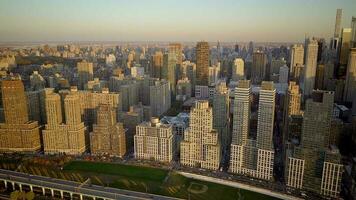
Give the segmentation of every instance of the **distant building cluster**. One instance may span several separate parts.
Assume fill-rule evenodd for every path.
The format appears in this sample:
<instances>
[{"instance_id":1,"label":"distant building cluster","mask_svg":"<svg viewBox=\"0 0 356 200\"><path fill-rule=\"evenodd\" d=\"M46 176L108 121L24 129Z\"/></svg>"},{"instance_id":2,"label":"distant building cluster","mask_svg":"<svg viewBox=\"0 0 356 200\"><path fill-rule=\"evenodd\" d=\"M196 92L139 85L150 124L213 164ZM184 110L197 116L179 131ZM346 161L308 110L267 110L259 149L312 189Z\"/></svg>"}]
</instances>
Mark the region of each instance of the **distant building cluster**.
<instances>
[{"instance_id":1,"label":"distant building cluster","mask_svg":"<svg viewBox=\"0 0 356 200\"><path fill-rule=\"evenodd\" d=\"M237 44L201 41L196 44L187 43L114 45L110 46L90 45L49 45L27 48L0 48L0 152L34 153L80 155L87 153L100 156L105 155L178 165L183 168L200 168L253 178L271 183L282 182L286 191L308 192L329 198L339 198L342 191L346 199L356 197L356 136L356 18L352 17L351 28L341 28L342 10L338 9L334 33L329 44L324 38L306 37L304 44L244 43Z\"/></svg>"}]
</instances>

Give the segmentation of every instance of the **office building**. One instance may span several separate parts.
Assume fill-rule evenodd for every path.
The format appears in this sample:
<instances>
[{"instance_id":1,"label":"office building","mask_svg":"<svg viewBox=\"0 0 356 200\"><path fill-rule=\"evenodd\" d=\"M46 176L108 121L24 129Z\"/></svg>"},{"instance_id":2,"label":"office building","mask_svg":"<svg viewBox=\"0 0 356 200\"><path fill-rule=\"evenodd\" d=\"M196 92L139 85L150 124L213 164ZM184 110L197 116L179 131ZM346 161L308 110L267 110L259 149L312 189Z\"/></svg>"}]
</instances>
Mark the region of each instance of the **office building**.
<instances>
[{"instance_id":1,"label":"office building","mask_svg":"<svg viewBox=\"0 0 356 200\"><path fill-rule=\"evenodd\" d=\"M209 64L210 53L209 46L208 42L198 42L196 48L196 84L198 85L207 86L209 82L209 77L208 79L209 74L209 70L210 62Z\"/></svg>"},{"instance_id":2,"label":"office building","mask_svg":"<svg viewBox=\"0 0 356 200\"><path fill-rule=\"evenodd\" d=\"M356 48L352 48L350 51L348 64L347 68L345 84L344 95L344 101L351 102L356 98L355 92L356 90Z\"/></svg>"},{"instance_id":3,"label":"office building","mask_svg":"<svg viewBox=\"0 0 356 200\"><path fill-rule=\"evenodd\" d=\"M225 82L219 82L215 87L215 93L213 99L213 128L217 131L219 135L219 139L222 150L222 153L226 151L231 141L231 137L229 129L230 125L229 106L230 102L229 101L229 92Z\"/></svg>"},{"instance_id":4,"label":"office building","mask_svg":"<svg viewBox=\"0 0 356 200\"><path fill-rule=\"evenodd\" d=\"M315 80L317 64L318 48L318 44L317 40L311 39L309 41L307 45L306 56L305 66L303 84L302 91L303 89L303 95L306 97L310 96L314 88L315 84Z\"/></svg>"},{"instance_id":5,"label":"office building","mask_svg":"<svg viewBox=\"0 0 356 200\"><path fill-rule=\"evenodd\" d=\"M350 28L343 28L342 31L341 43L339 55L339 61L340 65L345 66L348 64L348 59L351 46L352 33L352 29Z\"/></svg>"},{"instance_id":6,"label":"office building","mask_svg":"<svg viewBox=\"0 0 356 200\"><path fill-rule=\"evenodd\" d=\"M266 76L266 72L267 58L266 54L263 52L257 51L252 54L252 64L251 75L251 79L253 83L261 83L261 81L265 80Z\"/></svg>"},{"instance_id":7,"label":"office building","mask_svg":"<svg viewBox=\"0 0 356 200\"><path fill-rule=\"evenodd\" d=\"M353 16L352 18L351 25L352 32L351 41L351 48L356 48L356 17Z\"/></svg>"},{"instance_id":8,"label":"office building","mask_svg":"<svg viewBox=\"0 0 356 200\"><path fill-rule=\"evenodd\" d=\"M335 24L334 37L337 38L340 36L341 24L342 13L342 9L337 9L336 17L335 22Z\"/></svg>"},{"instance_id":9,"label":"office building","mask_svg":"<svg viewBox=\"0 0 356 200\"><path fill-rule=\"evenodd\" d=\"M163 55L163 67L161 73L161 78L166 80L169 82L173 98L175 96L176 92L176 79L177 57L176 53L172 52L168 53Z\"/></svg>"},{"instance_id":10,"label":"office building","mask_svg":"<svg viewBox=\"0 0 356 200\"><path fill-rule=\"evenodd\" d=\"M289 68L285 65L283 66L281 66L279 70L279 83L288 84L289 74Z\"/></svg>"},{"instance_id":11,"label":"office building","mask_svg":"<svg viewBox=\"0 0 356 200\"><path fill-rule=\"evenodd\" d=\"M169 46L169 53L173 53L174 54L176 58L176 62L177 66L176 65L177 71L177 75L176 79L181 79L182 77L182 73L180 69L181 69L183 60L182 49L182 45L179 43L170 43Z\"/></svg>"},{"instance_id":12,"label":"office building","mask_svg":"<svg viewBox=\"0 0 356 200\"><path fill-rule=\"evenodd\" d=\"M291 57L290 72L293 77L297 77L295 75L295 67L298 65L303 65L304 63L304 49L303 45L299 44L296 44L292 46L291 53Z\"/></svg>"},{"instance_id":13,"label":"office building","mask_svg":"<svg viewBox=\"0 0 356 200\"><path fill-rule=\"evenodd\" d=\"M245 79L244 68L244 63L243 59L239 58L236 58L234 61L232 68L232 75L231 77L233 81L237 81Z\"/></svg>"},{"instance_id":14,"label":"office building","mask_svg":"<svg viewBox=\"0 0 356 200\"><path fill-rule=\"evenodd\" d=\"M179 80L178 79L177 86L177 93L176 100L183 101L184 101L192 97L192 85L190 80L186 77Z\"/></svg>"},{"instance_id":15,"label":"office building","mask_svg":"<svg viewBox=\"0 0 356 200\"><path fill-rule=\"evenodd\" d=\"M93 63L85 61L82 61L77 63L78 81L78 87L80 90L84 90L85 85L89 82L87 81L92 81L93 79Z\"/></svg>"},{"instance_id":16,"label":"office building","mask_svg":"<svg viewBox=\"0 0 356 200\"><path fill-rule=\"evenodd\" d=\"M158 80L154 82L154 85L150 86L149 87L151 113L153 117L158 117L166 112L171 106L171 90L169 82L165 80Z\"/></svg>"},{"instance_id":17,"label":"office building","mask_svg":"<svg viewBox=\"0 0 356 200\"><path fill-rule=\"evenodd\" d=\"M160 51L156 51L154 55L153 55L151 59L152 59L150 72L150 76L156 78L161 78L161 71L163 64L163 53Z\"/></svg>"}]
</instances>

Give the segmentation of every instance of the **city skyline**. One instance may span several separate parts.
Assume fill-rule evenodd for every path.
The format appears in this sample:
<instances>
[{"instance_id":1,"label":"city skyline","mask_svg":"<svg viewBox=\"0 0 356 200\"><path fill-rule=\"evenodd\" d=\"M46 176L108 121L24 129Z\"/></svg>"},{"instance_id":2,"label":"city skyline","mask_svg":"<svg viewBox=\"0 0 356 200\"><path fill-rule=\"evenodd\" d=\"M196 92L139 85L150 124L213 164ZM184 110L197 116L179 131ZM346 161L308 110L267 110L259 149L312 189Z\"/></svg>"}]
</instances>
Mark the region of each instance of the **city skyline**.
<instances>
[{"instance_id":1,"label":"city skyline","mask_svg":"<svg viewBox=\"0 0 356 200\"><path fill-rule=\"evenodd\" d=\"M253 1L244 2L227 0L223 1L181 1L177 2L173 1L107 1L103 2L95 1L29 1L17 0L11 1L5 0L0 2L0 43L17 42L65 42L100 41L183 41L187 42L198 41L215 41L219 40L225 42L241 41L272 42L300 42L304 40L305 35L327 38L332 37L335 20L335 10L339 8L343 9L341 21L341 28L349 28L351 24L352 11L356 9L356 4L349 0L337 1L310 1L306 0L301 1L285 1L277 0L265 2Z\"/></svg>"}]
</instances>

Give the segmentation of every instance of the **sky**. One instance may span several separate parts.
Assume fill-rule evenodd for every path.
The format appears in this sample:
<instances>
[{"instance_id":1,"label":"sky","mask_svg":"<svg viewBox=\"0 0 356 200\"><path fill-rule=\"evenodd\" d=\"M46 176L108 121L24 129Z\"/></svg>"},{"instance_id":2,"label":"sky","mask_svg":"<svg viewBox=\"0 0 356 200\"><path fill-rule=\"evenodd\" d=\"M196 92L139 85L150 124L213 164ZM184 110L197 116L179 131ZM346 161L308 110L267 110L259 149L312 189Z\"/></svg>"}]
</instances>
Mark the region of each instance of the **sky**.
<instances>
[{"instance_id":1,"label":"sky","mask_svg":"<svg viewBox=\"0 0 356 200\"><path fill-rule=\"evenodd\" d=\"M309 36L323 37L328 39L333 35L335 22L336 8L343 8L342 27L350 27L352 15L356 16L356 0L223 0L93 0L0 0L0 42L27 42L106 41L183 41L191 42L200 41L245 42L249 41L262 42L294 42L303 41L306 33Z\"/></svg>"}]
</instances>

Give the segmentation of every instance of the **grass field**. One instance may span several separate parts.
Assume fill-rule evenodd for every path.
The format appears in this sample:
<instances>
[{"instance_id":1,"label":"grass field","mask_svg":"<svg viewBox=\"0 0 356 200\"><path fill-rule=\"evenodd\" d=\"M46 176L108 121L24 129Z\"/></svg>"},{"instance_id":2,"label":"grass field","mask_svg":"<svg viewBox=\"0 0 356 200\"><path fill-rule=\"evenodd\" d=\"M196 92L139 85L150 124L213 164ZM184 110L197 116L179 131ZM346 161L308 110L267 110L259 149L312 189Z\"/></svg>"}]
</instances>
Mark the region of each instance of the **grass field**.
<instances>
[{"instance_id":1,"label":"grass field","mask_svg":"<svg viewBox=\"0 0 356 200\"><path fill-rule=\"evenodd\" d=\"M256 199L273 200L277 198L275 198L260 194L223 185L187 178L179 174L162 169L116 164L79 161L73 161L64 166L64 172L69 173L80 174L84 177L91 177L93 183L99 182L112 187L131 190L163 195L194 200L238 200L252 200Z\"/></svg>"}]
</instances>

